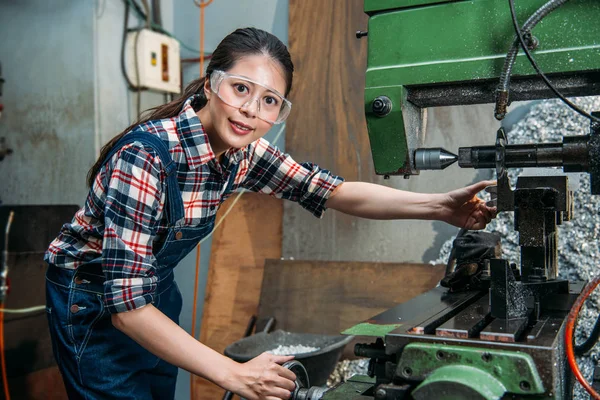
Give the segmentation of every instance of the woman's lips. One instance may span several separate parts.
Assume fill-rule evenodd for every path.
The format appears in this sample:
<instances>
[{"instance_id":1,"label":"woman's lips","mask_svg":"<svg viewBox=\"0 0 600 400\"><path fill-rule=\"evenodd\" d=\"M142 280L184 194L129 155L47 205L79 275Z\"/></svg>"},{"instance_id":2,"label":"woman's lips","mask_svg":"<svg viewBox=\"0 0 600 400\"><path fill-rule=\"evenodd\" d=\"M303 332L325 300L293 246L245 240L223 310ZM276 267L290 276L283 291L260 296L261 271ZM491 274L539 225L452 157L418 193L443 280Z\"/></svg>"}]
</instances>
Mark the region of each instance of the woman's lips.
<instances>
[{"instance_id":1,"label":"woman's lips","mask_svg":"<svg viewBox=\"0 0 600 400\"><path fill-rule=\"evenodd\" d=\"M239 135L246 135L252 132L253 130L252 128L242 123L236 122L230 120L229 122L234 132L235 133Z\"/></svg>"}]
</instances>

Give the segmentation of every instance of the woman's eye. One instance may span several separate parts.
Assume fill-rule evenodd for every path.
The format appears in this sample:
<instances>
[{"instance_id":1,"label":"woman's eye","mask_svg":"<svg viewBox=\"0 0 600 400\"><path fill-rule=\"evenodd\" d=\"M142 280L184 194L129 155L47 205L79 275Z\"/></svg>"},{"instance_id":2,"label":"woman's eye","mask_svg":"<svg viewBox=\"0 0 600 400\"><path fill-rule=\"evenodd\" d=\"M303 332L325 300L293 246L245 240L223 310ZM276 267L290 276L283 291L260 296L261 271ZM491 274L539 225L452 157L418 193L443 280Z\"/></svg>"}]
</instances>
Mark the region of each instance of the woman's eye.
<instances>
[{"instance_id":1,"label":"woman's eye","mask_svg":"<svg viewBox=\"0 0 600 400\"><path fill-rule=\"evenodd\" d=\"M241 93L245 93L249 90L248 89L245 85L241 84L235 84L235 90Z\"/></svg>"},{"instance_id":2,"label":"woman's eye","mask_svg":"<svg viewBox=\"0 0 600 400\"><path fill-rule=\"evenodd\" d=\"M265 102L267 105L274 106L278 105L279 102L278 101L276 98L270 96L265 98Z\"/></svg>"}]
</instances>

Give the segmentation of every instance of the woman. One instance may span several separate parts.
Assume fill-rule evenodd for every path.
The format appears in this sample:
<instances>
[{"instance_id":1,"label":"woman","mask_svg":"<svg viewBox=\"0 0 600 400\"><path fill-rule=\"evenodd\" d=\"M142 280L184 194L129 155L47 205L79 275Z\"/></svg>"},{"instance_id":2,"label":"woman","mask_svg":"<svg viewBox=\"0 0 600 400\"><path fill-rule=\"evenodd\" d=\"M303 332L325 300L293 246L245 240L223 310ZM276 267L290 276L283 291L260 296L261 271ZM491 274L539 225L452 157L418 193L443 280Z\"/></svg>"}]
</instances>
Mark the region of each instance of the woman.
<instances>
[{"instance_id":1,"label":"woman","mask_svg":"<svg viewBox=\"0 0 600 400\"><path fill-rule=\"evenodd\" d=\"M103 148L100 157L88 174L90 189L85 205L51 244L47 253L47 307L54 352L70 398L173 399L178 366L205 378L247 399L287 399L294 388L294 374L279 365L292 358L264 354L244 364L236 363L201 344L177 325L182 299L173 278L173 267L212 230L217 209L224 199L237 190L246 189L295 201L319 218L327 207L360 217L383 219L436 219L471 229L482 229L496 213L475 195L491 182L485 182L444 194L416 194L367 183L346 182L313 164L298 164L262 138L272 126L283 122L291 111L291 104L286 98L292 87L293 66L287 48L273 35L257 29L238 29L225 38L214 52L204 78L191 82L180 99L154 109L150 116L126 129Z\"/></svg>"}]
</instances>

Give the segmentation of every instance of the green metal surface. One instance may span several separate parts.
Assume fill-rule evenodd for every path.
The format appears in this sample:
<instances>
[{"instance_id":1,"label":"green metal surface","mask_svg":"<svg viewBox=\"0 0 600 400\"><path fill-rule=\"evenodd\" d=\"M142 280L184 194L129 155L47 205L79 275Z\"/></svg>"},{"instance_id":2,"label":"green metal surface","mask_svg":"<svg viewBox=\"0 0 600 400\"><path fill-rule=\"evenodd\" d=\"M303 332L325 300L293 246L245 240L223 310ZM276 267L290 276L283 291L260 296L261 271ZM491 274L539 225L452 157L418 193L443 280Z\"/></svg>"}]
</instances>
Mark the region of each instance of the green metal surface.
<instances>
[{"instance_id":1,"label":"green metal surface","mask_svg":"<svg viewBox=\"0 0 600 400\"><path fill-rule=\"evenodd\" d=\"M389 324L385 325L377 324L373 324L366 322L356 325L342 332L342 334L347 335L359 336L384 337L388 333L396 329L403 324Z\"/></svg>"},{"instance_id":2,"label":"green metal surface","mask_svg":"<svg viewBox=\"0 0 600 400\"><path fill-rule=\"evenodd\" d=\"M410 394L416 399L430 399L432 395L438 400L455 400L474 399L497 400L501 398L506 392L506 388L502 385L498 379L480 369L464 365L453 365L442 367L437 369Z\"/></svg>"},{"instance_id":3,"label":"green metal surface","mask_svg":"<svg viewBox=\"0 0 600 400\"><path fill-rule=\"evenodd\" d=\"M405 120L404 115L410 113L403 113L402 108L411 105L405 100L407 93L405 87L401 86L388 87L383 90L379 88L374 89L366 87L365 93L366 115L371 117L366 118L367 125L374 164L377 173L382 174L392 174L407 162L408 140L411 139L406 137L405 132L410 132L412 128L405 125ZM393 103L392 110L387 116L383 117L373 116L370 112L370 108L374 99L384 93Z\"/></svg>"},{"instance_id":4,"label":"green metal surface","mask_svg":"<svg viewBox=\"0 0 600 400\"><path fill-rule=\"evenodd\" d=\"M508 50L514 36L514 31L507 2L495 0L476 0L456 2L378 14L369 19L369 42L366 87L374 87L463 81L498 77ZM546 18L532 31L541 43L534 53L541 67L546 73L591 70L600 69L600 43L596 26L600 17L600 3L596 0L570 1ZM547 1L543 0L516 1L519 18L522 22ZM536 73L524 55L520 55L515 64L514 75L527 75Z\"/></svg>"},{"instance_id":5,"label":"green metal surface","mask_svg":"<svg viewBox=\"0 0 600 400\"><path fill-rule=\"evenodd\" d=\"M410 379L425 379L420 388L428 384L435 385L446 379L453 383L466 385L465 387L475 388L483 385L483 381L492 378L508 393L522 395L544 394L545 390L534 362L530 355L516 351L509 351L446 345L421 343L412 343L405 346L396 374L402 377L407 378L406 371L410 371ZM456 368L470 367L469 371L463 370L473 381L466 381L460 378L460 373L452 374L446 369L439 373L434 373L439 369L447 367ZM495 393L500 390L498 385L491 384L485 389L491 393ZM473 369L481 371L476 373Z\"/></svg>"},{"instance_id":6,"label":"green metal surface","mask_svg":"<svg viewBox=\"0 0 600 400\"><path fill-rule=\"evenodd\" d=\"M375 382L375 378L371 378L363 375L356 375L340 385L333 390L325 393L321 400L354 400L371 399L374 397L363 395L372 388Z\"/></svg>"},{"instance_id":7,"label":"green metal surface","mask_svg":"<svg viewBox=\"0 0 600 400\"><path fill-rule=\"evenodd\" d=\"M365 13L371 14L377 12L388 10L398 9L419 6L429 5L448 2L457 0L365 0L364 5L364 9Z\"/></svg>"},{"instance_id":8,"label":"green metal surface","mask_svg":"<svg viewBox=\"0 0 600 400\"><path fill-rule=\"evenodd\" d=\"M365 0L365 10L371 14L368 25L368 56L365 97L366 115L376 172L380 174L394 174L406 166L408 150L412 149L405 137L417 134L407 129L406 113L398 112L405 107L404 86L433 84L498 79L505 56L514 37L514 32L507 2L496 0L481 0L442 2L419 0ZM600 41L595 27L600 19L600 2L596 0L580 0L567 3L545 18L532 32L541 44L533 53L542 69L548 73L562 73L599 70L600 66ZM392 113L381 118L371 113L371 102L379 95L388 96L393 102ZM547 0L516 1L518 17L521 23ZM532 76L536 74L523 54L517 57L512 76Z\"/></svg>"}]
</instances>

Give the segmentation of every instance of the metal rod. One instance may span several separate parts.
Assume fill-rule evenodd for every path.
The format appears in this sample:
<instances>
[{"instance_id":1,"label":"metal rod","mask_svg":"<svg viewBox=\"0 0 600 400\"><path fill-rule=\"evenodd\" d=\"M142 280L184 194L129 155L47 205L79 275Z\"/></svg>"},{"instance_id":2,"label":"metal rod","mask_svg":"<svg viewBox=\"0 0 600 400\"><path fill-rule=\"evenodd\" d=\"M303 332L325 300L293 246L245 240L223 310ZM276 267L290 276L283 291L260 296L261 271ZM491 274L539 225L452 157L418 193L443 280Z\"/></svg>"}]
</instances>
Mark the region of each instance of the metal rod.
<instances>
[{"instance_id":1,"label":"metal rod","mask_svg":"<svg viewBox=\"0 0 600 400\"><path fill-rule=\"evenodd\" d=\"M504 146L504 168L551 167L564 167L565 172L588 172L590 165L590 148L589 144L590 136L564 137L563 143L549 143L508 145ZM497 150L495 146L459 147L458 165L462 168L472 168L476 169L487 168L496 168Z\"/></svg>"},{"instance_id":2,"label":"metal rod","mask_svg":"<svg viewBox=\"0 0 600 400\"><path fill-rule=\"evenodd\" d=\"M5 229L5 233L4 248L2 254L2 266L0 272L0 303L3 302L8 288L7 286L8 266L8 253L9 235L14 215L14 211L11 210L9 214L7 223Z\"/></svg>"}]
</instances>

